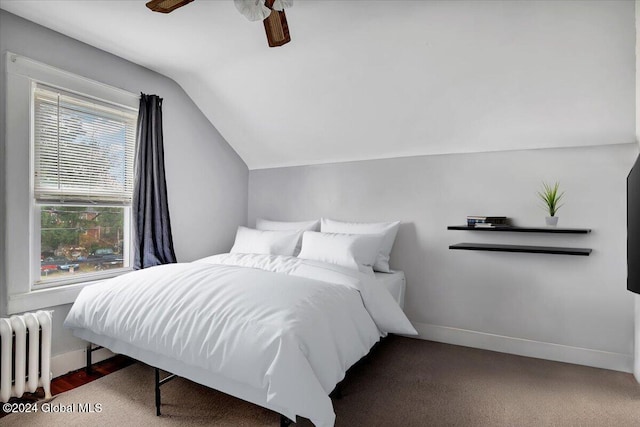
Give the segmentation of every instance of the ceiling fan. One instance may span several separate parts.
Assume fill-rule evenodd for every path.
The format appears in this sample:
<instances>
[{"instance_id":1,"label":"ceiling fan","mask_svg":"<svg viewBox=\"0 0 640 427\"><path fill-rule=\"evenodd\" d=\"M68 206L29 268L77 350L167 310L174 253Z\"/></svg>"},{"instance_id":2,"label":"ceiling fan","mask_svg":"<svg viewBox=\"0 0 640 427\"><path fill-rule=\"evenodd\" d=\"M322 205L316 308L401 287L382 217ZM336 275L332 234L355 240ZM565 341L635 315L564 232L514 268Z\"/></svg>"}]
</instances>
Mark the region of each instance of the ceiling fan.
<instances>
[{"instance_id":1,"label":"ceiling fan","mask_svg":"<svg viewBox=\"0 0 640 427\"><path fill-rule=\"evenodd\" d=\"M237 10L251 21L263 20L269 47L274 47L281 46L291 41L289 30L284 9L292 6L294 0L234 0ZM177 9L190 3L195 0L152 0L146 3L146 6L153 11L163 13L169 13Z\"/></svg>"}]
</instances>

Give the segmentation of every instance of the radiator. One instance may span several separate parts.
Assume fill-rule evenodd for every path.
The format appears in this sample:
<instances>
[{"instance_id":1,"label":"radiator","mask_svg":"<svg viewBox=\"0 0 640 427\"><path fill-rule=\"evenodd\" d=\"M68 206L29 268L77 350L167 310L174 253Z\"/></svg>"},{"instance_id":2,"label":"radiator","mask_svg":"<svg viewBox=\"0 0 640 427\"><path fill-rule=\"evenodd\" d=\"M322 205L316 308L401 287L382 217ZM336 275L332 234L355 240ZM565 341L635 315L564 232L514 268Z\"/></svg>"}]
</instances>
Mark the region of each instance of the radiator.
<instances>
[{"instance_id":1,"label":"radiator","mask_svg":"<svg viewBox=\"0 0 640 427\"><path fill-rule=\"evenodd\" d=\"M26 392L35 392L38 387L43 387L46 399L51 398L50 386L51 378L50 366L51 350L52 311L38 311L34 313L27 313L6 318L0 318L0 401L6 402L12 397L20 397Z\"/></svg>"}]
</instances>

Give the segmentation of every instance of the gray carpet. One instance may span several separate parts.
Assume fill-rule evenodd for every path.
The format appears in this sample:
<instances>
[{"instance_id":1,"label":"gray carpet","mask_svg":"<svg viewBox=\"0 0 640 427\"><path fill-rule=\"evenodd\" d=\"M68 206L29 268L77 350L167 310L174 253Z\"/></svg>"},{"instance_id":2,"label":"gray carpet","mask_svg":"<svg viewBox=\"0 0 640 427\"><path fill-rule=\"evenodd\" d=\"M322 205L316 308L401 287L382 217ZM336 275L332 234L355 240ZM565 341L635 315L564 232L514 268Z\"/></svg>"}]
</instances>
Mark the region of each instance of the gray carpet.
<instances>
[{"instance_id":1,"label":"gray carpet","mask_svg":"<svg viewBox=\"0 0 640 427\"><path fill-rule=\"evenodd\" d=\"M399 337L390 337L374 350L369 361L352 369L344 382L342 400L333 400L338 426L635 426L640 426L640 388L631 374L604 370ZM153 392L153 369L141 364L136 364L91 383L58 396L52 404L102 403L101 413L43 414L12 414L0 420L2 426L140 426L279 426L279 416L272 412L182 379L174 380L163 387L163 417L155 418ZM301 426L311 425L307 420L298 420Z\"/></svg>"}]
</instances>

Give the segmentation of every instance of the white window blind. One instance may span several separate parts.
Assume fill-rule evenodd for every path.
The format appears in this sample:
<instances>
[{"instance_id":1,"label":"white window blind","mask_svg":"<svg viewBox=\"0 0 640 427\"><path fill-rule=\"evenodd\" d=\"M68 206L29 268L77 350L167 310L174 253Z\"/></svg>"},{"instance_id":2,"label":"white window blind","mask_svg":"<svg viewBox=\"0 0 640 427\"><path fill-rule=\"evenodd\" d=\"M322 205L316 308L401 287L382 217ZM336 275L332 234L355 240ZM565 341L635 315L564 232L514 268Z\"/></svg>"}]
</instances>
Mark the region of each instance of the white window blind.
<instances>
[{"instance_id":1,"label":"white window blind","mask_svg":"<svg viewBox=\"0 0 640 427\"><path fill-rule=\"evenodd\" d=\"M34 93L34 122L35 198L42 202L76 202L130 204L133 191L133 168L137 112L131 108L102 102L42 85L37 83Z\"/></svg>"}]
</instances>

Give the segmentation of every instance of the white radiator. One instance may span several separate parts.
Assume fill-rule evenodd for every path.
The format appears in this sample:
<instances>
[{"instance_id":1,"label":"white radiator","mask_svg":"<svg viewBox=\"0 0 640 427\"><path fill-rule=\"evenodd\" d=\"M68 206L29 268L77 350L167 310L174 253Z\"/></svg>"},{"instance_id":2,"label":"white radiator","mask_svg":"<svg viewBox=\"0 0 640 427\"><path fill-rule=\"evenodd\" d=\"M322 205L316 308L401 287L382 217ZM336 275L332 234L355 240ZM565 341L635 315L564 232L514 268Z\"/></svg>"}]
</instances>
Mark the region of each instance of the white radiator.
<instances>
[{"instance_id":1,"label":"white radiator","mask_svg":"<svg viewBox=\"0 0 640 427\"><path fill-rule=\"evenodd\" d=\"M51 376L50 368L51 350L52 311L38 311L34 313L27 313L0 319L0 401L7 402L12 396L21 397L24 392L35 392L38 387L43 386L46 400L51 398L50 388Z\"/></svg>"}]
</instances>

